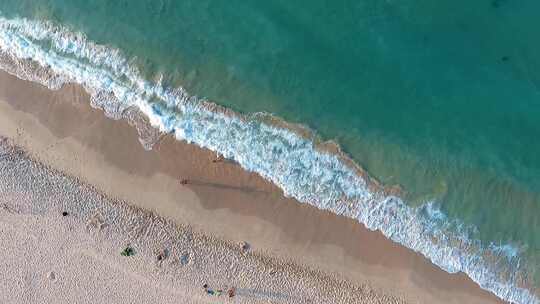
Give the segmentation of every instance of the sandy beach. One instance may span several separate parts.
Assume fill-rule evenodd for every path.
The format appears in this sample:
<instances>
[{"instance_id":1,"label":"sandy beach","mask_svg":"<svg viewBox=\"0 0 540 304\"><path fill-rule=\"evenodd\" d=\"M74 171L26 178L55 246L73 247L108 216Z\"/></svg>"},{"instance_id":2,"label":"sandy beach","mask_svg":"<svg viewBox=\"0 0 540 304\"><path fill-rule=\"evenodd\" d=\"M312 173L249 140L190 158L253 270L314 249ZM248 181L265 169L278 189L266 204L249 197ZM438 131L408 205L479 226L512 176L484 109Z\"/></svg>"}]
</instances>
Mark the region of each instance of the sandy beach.
<instances>
[{"instance_id":1,"label":"sandy beach","mask_svg":"<svg viewBox=\"0 0 540 304\"><path fill-rule=\"evenodd\" d=\"M112 303L130 303L134 300L145 303L214 303L219 300L257 303L502 303L498 298L480 288L463 274L449 274L439 269L423 257L386 239L380 233L370 231L357 222L297 202L284 196L278 188L229 161L216 161L215 153L175 140L169 135L163 136L150 152L139 143L137 131L125 121L115 121L104 116L101 110L91 108L88 95L78 86L68 85L57 92L0 72L0 135L8 138L7 143L23 148L23 153L4 144L2 162L2 202L1 218L3 258L0 271L11 274L0 291L2 303L92 303L108 301ZM208 296L201 287L205 283L224 289L233 286L240 292L236 298ZM171 252L161 267L156 265L156 253L165 249ZM118 253L129 244L138 252L134 257L123 257ZM90 223L95 217L107 224L102 230ZM35 185L24 192L17 186L24 182ZM64 190L49 192L45 190L52 185ZM243 241L250 245L246 253L240 245ZM63 209L69 210L69 217L60 216Z\"/></svg>"},{"instance_id":2,"label":"sandy beach","mask_svg":"<svg viewBox=\"0 0 540 304\"><path fill-rule=\"evenodd\" d=\"M0 166L2 170L0 210L2 217L0 242L5 250L0 267L4 276L0 299L4 303L211 303L233 301L241 303L325 303L336 301L343 303L354 303L358 299L375 300L387 303L404 303L391 297L372 294L369 289L358 287L316 271L311 271L241 248L235 244L197 233L187 226L175 224L156 215L128 205L120 201L113 201L91 187L33 161L22 151L10 145L7 140L2 140L0 151ZM131 248L133 255L127 256L120 254L124 248ZM203 288L205 283L216 294L208 295ZM227 292L234 287L234 295L230 298Z\"/></svg>"}]
</instances>

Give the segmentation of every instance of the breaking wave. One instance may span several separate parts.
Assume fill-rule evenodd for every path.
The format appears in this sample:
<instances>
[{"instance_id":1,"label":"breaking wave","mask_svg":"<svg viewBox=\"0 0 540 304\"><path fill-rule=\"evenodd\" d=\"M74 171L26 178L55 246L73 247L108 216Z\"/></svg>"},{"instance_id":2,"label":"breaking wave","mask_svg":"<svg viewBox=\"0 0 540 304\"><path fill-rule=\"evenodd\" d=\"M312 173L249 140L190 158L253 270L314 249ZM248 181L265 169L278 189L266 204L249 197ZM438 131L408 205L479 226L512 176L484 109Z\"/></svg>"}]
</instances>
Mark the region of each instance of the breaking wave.
<instances>
[{"instance_id":1,"label":"breaking wave","mask_svg":"<svg viewBox=\"0 0 540 304\"><path fill-rule=\"evenodd\" d=\"M452 273L463 272L485 289L510 302L524 304L540 304L518 249L509 245L484 244L471 238L471 227L465 227L458 221L447 218L433 201L418 207L410 207L397 195L393 195L370 179L365 172L339 151L330 151L324 144L318 144L315 135L295 130L283 122L278 123L264 115L241 115L207 101L190 95L182 88L166 88L158 82L146 81L134 66L116 49L91 42L82 34L71 32L65 28L46 22L16 18L8 19L0 16L0 68L22 78L40 83L52 89L57 89L66 83L77 83L83 86L91 96L92 106L103 109L106 115L114 119L125 118L134 111L141 113L151 124L162 132L171 133L178 139L199 145L236 161L246 170L255 172L279 186L285 194L307 204L358 220L372 230L379 230L388 238L422 254L445 271ZM152 133L139 130L145 148L150 149L154 141Z\"/></svg>"}]
</instances>

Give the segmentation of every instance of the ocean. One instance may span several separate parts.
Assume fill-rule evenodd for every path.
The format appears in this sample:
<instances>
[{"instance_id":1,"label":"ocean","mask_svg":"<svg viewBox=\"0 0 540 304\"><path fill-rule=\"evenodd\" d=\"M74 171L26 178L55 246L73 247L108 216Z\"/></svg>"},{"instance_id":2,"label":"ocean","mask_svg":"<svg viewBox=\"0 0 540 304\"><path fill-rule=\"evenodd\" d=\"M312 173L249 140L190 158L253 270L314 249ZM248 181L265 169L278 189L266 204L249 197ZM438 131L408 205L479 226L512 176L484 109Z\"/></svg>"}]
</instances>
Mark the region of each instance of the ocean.
<instances>
[{"instance_id":1,"label":"ocean","mask_svg":"<svg viewBox=\"0 0 540 304\"><path fill-rule=\"evenodd\" d=\"M485 289L512 303L540 303L540 60L540 2L531 0L443 1L287 1L275 0L270 2L212 1L2 0L0 6L0 49L3 56L19 65L2 65L6 70L56 89L65 82L81 83L93 96L92 105L103 109L110 118L120 119L127 108L134 107L146 115L153 125L179 138L218 152L280 186L288 197L352 218L423 255L447 272L464 272ZM30 60L50 71L44 75L30 75L20 68Z\"/></svg>"}]
</instances>

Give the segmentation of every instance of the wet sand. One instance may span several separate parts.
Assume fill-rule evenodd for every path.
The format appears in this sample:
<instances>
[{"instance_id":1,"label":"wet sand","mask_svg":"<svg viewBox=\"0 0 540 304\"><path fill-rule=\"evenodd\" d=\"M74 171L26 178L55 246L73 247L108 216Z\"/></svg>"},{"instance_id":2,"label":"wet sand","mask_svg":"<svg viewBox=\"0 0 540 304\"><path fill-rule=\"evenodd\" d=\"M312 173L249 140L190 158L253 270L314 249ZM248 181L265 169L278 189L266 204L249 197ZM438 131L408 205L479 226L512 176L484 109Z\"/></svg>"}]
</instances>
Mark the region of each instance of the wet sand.
<instances>
[{"instance_id":1,"label":"wet sand","mask_svg":"<svg viewBox=\"0 0 540 304\"><path fill-rule=\"evenodd\" d=\"M285 198L279 189L255 174L247 172L231 162L211 162L217 156L210 151L175 140L169 135L162 138L152 151L145 151L139 142L136 130L124 121L116 121L106 118L101 111L90 107L88 97L79 86L69 85L58 91L51 91L39 85L17 79L5 73L0 73L0 134L9 137L17 144L27 149L32 157L69 175L76 176L112 197L124 200L143 209L152 211L179 224L186 224L203 233L234 242L247 241L253 249L266 255L288 260L307 268L317 269L359 286L368 286L378 293L398 297L410 303L502 303L496 297L481 289L463 274L451 275L439 269L421 256L384 238L381 233L369 231L359 223ZM180 185L180 179L188 179L188 185Z\"/></svg>"}]
</instances>

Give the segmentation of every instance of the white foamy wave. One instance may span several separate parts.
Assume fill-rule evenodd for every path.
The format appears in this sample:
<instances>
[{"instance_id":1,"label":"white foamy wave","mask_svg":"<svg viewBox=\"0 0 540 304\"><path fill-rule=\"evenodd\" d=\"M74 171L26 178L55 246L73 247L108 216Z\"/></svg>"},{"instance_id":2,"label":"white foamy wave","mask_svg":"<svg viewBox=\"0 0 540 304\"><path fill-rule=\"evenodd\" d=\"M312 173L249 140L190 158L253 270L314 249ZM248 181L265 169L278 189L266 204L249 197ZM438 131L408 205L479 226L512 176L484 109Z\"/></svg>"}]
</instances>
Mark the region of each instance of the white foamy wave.
<instances>
[{"instance_id":1,"label":"white foamy wave","mask_svg":"<svg viewBox=\"0 0 540 304\"><path fill-rule=\"evenodd\" d=\"M0 50L14 61L22 62L29 60L49 69L55 77L31 78L55 90L63 83L74 82L83 85L92 96L92 105L103 109L107 115L116 119L122 118L125 111L134 107L146 115L152 125L167 133L174 133L176 137L209 149L236 161L246 170L255 172L282 188L285 194L307 204L358 220L372 230L379 230L387 237L425 256L441 268L451 273L464 272L483 288L510 302L523 304L540 303L536 296L522 284L525 266L520 263L519 252L512 246L485 245L468 237L468 230L457 222L447 218L432 202L417 208L411 208L398 197L371 192L368 183L343 155L327 152L316 146L312 140L288 129L266 123L254 116L241 116L189 95L182 88L170 89L143 79L135 68L131 66L118 50L92 43L81 34L77 34L49 23L0 17ZM21 69L10 68L12 74ZM30 78L19 73L19 77Z\"/></svg>"}]
</instances>

